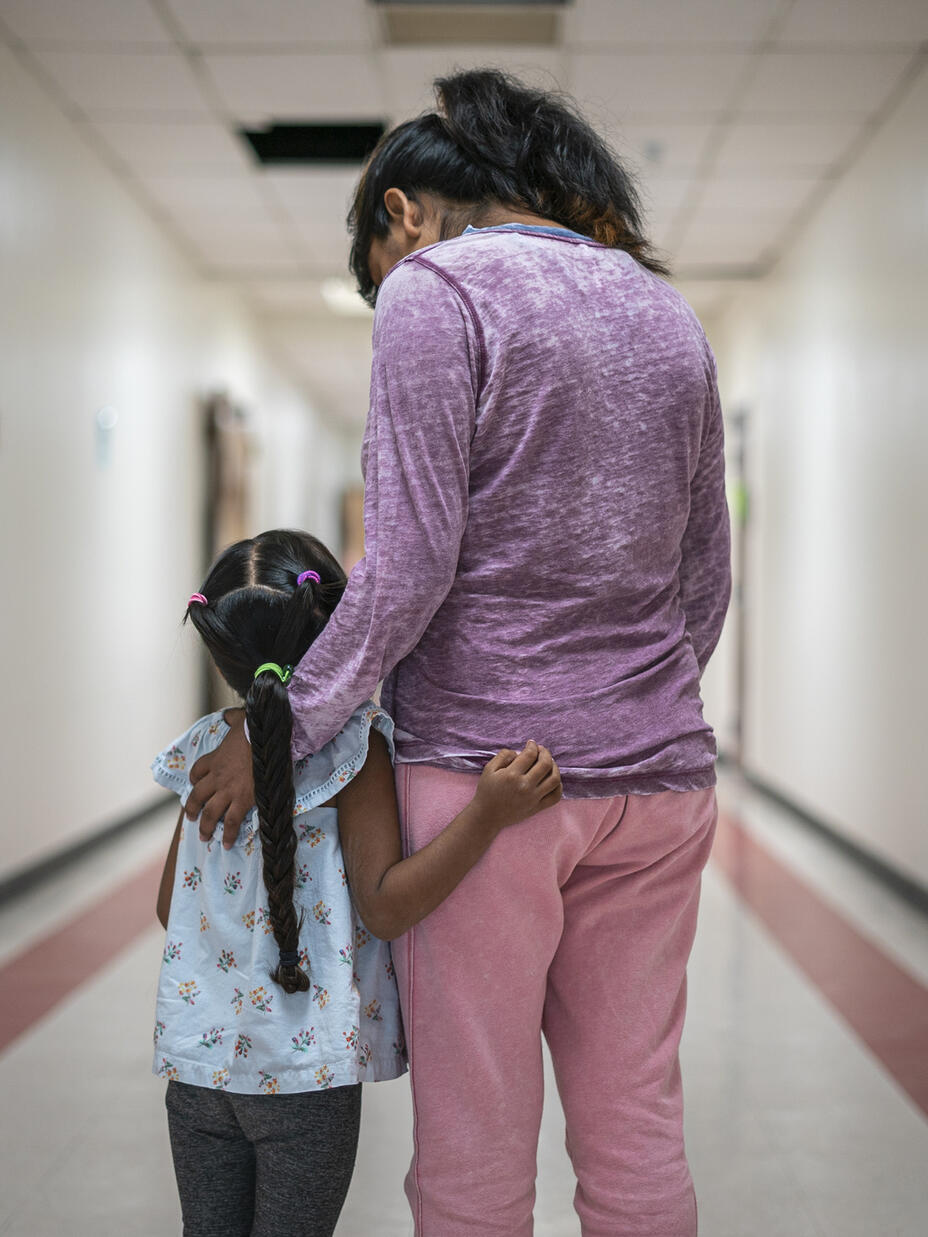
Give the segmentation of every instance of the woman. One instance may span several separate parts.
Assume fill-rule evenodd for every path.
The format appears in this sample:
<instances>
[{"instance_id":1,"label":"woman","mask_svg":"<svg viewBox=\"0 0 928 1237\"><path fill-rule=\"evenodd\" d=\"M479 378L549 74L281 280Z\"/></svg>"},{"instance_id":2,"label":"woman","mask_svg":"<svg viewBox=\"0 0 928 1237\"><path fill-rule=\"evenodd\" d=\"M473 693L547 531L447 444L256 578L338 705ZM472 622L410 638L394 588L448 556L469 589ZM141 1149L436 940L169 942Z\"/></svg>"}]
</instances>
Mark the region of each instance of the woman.
<instances>
[{"instance_id":1,"label":"woman","mask_svg":"<svg viewBox=\"0 0 928 1237\"><path fill-rule=\"evenodd\" d=\"M501 837L445 904L396 944L395 956L411 1058L416 1129L407 1190L420 1237L519 1237L532 1231L536 1144L542 1105L541 1032L551 1048L578 1185L575 1203L586 1237L692 1237L696 1208L684 1152L678 1051L700 879L715 828L715 742L702 714L698 680L719 635L731 588L721 420L713 359L702 330L642 237L635 190L607 147L563 101L491 71L473 71L437 81L439 109L387 133L366 167L351 211L352 265L363 294L376 305L371 403L364 445L366 552L326 630L297 669L291 689L296 755L321 748L386 675L381 700L396 721L398 789L407 850L419 850L461 808L490 752L533 738L550 748L561 769L565 798L532 824ZM222 816L231 837L253 800L246 740L240 730L193 770L197 788L187 807L208 836Z\"/></svg>"}]
</instances>

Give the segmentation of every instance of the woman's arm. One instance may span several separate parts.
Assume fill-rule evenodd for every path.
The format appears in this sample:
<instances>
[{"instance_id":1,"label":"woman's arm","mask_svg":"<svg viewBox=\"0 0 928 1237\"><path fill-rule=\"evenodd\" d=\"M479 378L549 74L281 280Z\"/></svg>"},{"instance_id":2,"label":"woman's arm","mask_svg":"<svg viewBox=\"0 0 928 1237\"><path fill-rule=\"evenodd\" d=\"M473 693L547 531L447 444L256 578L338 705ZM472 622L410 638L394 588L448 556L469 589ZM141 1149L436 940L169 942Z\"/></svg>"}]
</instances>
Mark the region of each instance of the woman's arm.
<instances>
[{"instance_id":1,"label":"woman's arm","mask_svg":"<svg viewBox=\"0 0 928 1237\"><path fill-rule=\"evenodd\" d=\"M471 315L457 291L434 270L414 259L397 265L384 281L375 314L371 398L363 449L365 556L352 570L345 592L327 624L294 671L288 691L293 710L293 758L320 750L363 702L374 695L378 682L415 647L453 585L468 511L470 444L475 430L479 348ZM242 821L254 802L250 752L240 726L215 751L197 759L189 775L194 788L187 801L187 818L199 820L200 837L210 838L222 818L224 846L232 846Z\"/></svg>"},{"instance_id":2,"label":"woman's arm","mask_svg":"<svg viewBox=\"0 0 928 1237\"><path fill-rule=\"evenodd\" d=\"M167 854L158 893L156 907L157 918L164 928L167 929L175 873L177 854L184 818L184 812L182 808L180 813Z\"/></svg>"},{"instance_id":3,"label":"woman's arm","mask_svg":"<svg viewBox=\"0 0 928 1237\"><path fill-rule=\"evenodd\" d=\"M384 738L372 730L368 757L361 771L337 797L339 831L352 898L366 927L379 939L390 940L402 934L436 908L454 890L502 829L557 803L561 797L560 775L549 751L530 741L519 754L503 749L484 768L471 802L430 844L403 860L393 768Z\"/></svg>"}]
</instances>

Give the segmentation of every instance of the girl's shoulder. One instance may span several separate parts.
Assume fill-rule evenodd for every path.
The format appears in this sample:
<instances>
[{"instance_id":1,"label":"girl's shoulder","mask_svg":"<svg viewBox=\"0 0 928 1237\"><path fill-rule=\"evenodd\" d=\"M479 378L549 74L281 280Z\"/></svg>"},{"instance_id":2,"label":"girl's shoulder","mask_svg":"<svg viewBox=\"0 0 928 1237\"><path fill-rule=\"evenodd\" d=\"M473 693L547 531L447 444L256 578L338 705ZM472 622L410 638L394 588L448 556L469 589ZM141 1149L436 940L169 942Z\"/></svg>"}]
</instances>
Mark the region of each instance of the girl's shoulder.
<instances>
[{"instance_id":1,"label":"girl's shoulder","mask_svg":"<svg viewBox=\"0 0 928 1237\"><path fill-rule=\"evenodd\" d=\"M192 786L189 779L189 770L200 756L215 749L230 730L225 720L223 711L219 710L198 719L183 733L157 755L151 765L154 781L178 794L184 804Z\"/></svg>"},{"instance_id":2,"label":"girl's shoulder","mask_svg":"<svg viewBox=\"0 0 928 1237\"><path fill-rule=\"evenodd\" d=\"M384 709L369 700L356 710L337 734L317 752L296 761L294 765L295 814L306 812L327 802L362 768L367 756L371 728L378 730L386 740L392 761L394 757L393 721ZM193 787L189 779L190 769L199 757L216 749L230 729L221 710L200 718L156 756L151 766L155 781L178 795L183 805Z\"/></svg>"},{"instance_id":3,"label":"girl's shoulder","mask_svg":"<svg viewBox=\"0 0 928 1237\"><path fill-rule=\"evenodd\" d=\"M299 814L326 803L354 777L364 765L368 752L371 728L380 731L387 743L392 761L394 757L394 723L384 709L369 700L356 710L337 734L317 752L296 761L294 767L294 783L296 795L295 813Z\"/></svg>"}]
</instances>

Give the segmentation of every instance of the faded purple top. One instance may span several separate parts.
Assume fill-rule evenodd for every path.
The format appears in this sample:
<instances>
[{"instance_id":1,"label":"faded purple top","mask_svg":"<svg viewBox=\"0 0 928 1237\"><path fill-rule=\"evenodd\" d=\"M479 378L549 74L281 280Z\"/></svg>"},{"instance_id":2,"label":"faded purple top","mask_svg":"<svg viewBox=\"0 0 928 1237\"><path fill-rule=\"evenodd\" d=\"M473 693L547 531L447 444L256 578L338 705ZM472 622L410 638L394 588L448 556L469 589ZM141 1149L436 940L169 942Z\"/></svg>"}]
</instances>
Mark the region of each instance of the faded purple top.
<instances>
[{"instance_id":1,"label":"faded purple top","mask_svg":"<svg viewBox=\"0 0 928 1237\"><path fill-rule=\"evenodd\" d=\"M561 768L566 794L581 797L705 788L714 783L715 742L699 697L699 676L718 639L730 593L729 522L724 490L723 432L712 353L693 313L678 292L623 253L565 231L562 236L509 226L477 230L413 253L393 267L380 289L374 323L371 401L364 443L366 557L353 569L343 599L290 682L296 756L322 747L385 677L381 702L395 718L397 759L473 771L501 746L520 748L529 737L550 747Z\"/></svg>"}]
</instances>

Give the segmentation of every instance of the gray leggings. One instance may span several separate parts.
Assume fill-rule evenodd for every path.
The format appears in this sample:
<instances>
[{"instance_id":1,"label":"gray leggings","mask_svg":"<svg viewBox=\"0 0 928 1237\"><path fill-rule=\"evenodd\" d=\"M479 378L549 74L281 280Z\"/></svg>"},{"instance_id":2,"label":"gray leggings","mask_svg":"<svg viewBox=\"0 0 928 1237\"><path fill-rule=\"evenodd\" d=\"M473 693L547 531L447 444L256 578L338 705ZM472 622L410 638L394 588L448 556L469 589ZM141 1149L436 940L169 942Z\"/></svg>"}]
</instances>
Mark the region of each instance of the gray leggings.
<instances>
[{"instance_id":1,"label":"gray leggings","mask_svg":"<svg viewBox=\"0 0 928 1237\"><path fill-rule=\"evenodd\" d=\"M354 1168L360 1124L361 1084L288 1095L242 1095L169 1081L166 1097L170 1138L181 1205L184 1237L331 1237L343 1205Z\"/></svg>"}]
</instances>

